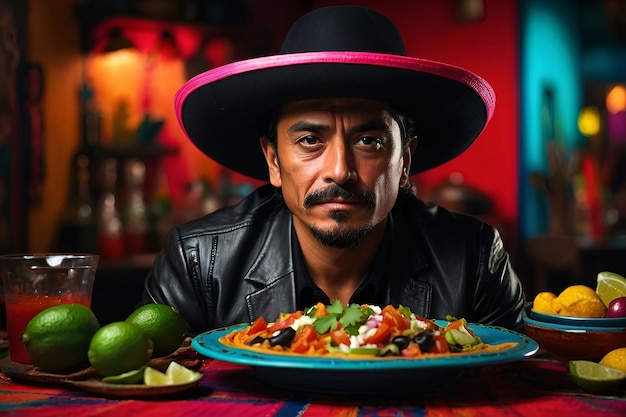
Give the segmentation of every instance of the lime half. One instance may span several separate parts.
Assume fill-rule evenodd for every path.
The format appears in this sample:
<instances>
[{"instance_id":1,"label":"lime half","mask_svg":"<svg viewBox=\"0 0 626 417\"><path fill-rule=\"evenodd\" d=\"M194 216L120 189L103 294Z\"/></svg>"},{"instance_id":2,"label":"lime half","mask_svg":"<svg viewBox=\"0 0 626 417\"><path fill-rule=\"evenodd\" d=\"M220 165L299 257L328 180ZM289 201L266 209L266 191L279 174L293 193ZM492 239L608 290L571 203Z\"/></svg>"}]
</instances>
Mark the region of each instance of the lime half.
<instances>
[{"instance_id":1,"label":"lime half","mask_svg":"<svg viewBox=\"0 0 626 417\"><path fill-rule=\"evenodd\" d=\"M614 272L603 271L597 274L597 283L596 292L607 307L610 303L613 300L620 297L626 296L626 278Z\"/></svg>"},{"instance_id":2,"label":"lime half","mask_svg":"<svg viewBox=\"0 0 626 417\"><path fill-rule=\"evenodd\" d=\"M145 368L144 377L144 384L148 386L158 386L169 385L169 380L166 374L159 371L149 366Z\"/></svg>"},{"instance_id":3,"label":"lime half","mask_svg":"<svg viewBox=\"0 0 626 417\"><path fill-rule=\"evenodd\" d=\"M590 392L601 392L616 388L626 381L626 373L620 370L601 365L594 362L582 360L569 361L569 372L573 382L584 390Z\"/></svg>"},{"instance_id":4,"label":"lime half","mask_svg":"<svg viewBox=\"0 0 626 417\"><path fill-rule=\"evenodd\" d=\"M101 381L106 383L119 384L139 384L143 383L144 377L145 366L142 366L141 368L127 372L117 375L104 377Z\"/></svg>"},{"instance_id":5,"label":"lime half","mask_svg":"<svg viewBox=\"0 0 626 417\"><path fill-rule=\"evenodd\" d=\"M166 374L169 378L170 384L174 385L185 384L195 382L199 380L202 376L202 374L187 368L181 365L176 362L172 361L166 370Z\"/></svg>"},{"instance_id":6,"label":"lime half","mask_svg":"<svg viewBox=\"0 0 626 417\"><path fill-rule=\"evenodd\" d=\"M175 385L181 385L196 382L202 377L201 373L189 369L173 361L168 366L165 373L159 371L150 367L146 367L144 374L144 381L145 385L150 386Z\"/></svg>"}]
</instances>

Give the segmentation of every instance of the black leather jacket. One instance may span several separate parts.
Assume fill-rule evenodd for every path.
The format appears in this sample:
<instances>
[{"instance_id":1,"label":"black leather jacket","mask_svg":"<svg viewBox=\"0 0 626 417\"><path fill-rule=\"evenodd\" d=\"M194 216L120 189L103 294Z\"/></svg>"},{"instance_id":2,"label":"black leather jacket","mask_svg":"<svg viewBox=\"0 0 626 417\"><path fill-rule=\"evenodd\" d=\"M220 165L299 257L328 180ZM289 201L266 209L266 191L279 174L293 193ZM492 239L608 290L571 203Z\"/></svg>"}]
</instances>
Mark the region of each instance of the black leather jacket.
<instances>
[{"instance_id":1,"label":"black leather jacket","mask_svg":"<svg viewBox=\"0 0 626 417\"><path fill-rule=\"evenodd\" d=\"M270 184L257 189L235 206L226 208L171 230L147 278L142 303L157 302L173 306L179 310L189 325L191 335L218 327L252 321L262 315L269 321L275 320L281 312L291 312L297 310L291 244L292 217L279 194ZM393 269L387 290L385 304L408 306L416 314L430 318L443 318L447 315L466 318L468 322L493 324L522 332L525 299L520 282L511 267L497 230L474 218L449 212L437 206L427 204L410 195L400 196L389 217L392 236L392 259L385 264Z\"/></svg>"}]
</instances>

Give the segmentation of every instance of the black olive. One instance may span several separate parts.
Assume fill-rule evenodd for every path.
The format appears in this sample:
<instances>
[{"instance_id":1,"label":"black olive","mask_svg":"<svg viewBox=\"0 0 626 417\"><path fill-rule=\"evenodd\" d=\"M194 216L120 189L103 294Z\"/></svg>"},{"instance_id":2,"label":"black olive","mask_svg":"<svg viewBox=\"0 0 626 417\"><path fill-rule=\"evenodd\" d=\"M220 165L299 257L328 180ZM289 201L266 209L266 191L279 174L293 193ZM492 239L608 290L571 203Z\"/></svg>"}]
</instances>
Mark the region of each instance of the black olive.
<instances>
[{"instance_id":1,"label":"black olive","mask_svg":"<svg viewBox=\"0 0 626 417\"><path fill-rule=\"evenodd\" d=\"M450 344L448 342L448 345L450 352L455 353L461 352L463 350L462 346Z\"/></svg>"},{"instance_id":2,"label":"black olive","mask_svg":"<svg viewBox=\"0 0 626 417\"><path fill-rule=\"evenodd\" d=\"M285 347L289 347L294 338L295 338L296 332L292 327L288 327L284 329L277 335L267 339L270 345L270 346L274 346L279 345Z\"/></svg>"},{"instance_id":3,"label":"black olive","mask_svg":"<svg viewBox=\"0 0 626 417\"><path fill-rule=\"evenodd\" d=\"M413 342L419 345L421 352L429 352L433 347L435 343L435 339L432 333L424 331L426 332L421 332L414 336Z\"/></svg>"},{"instance_id":4,"label":"black olive","mask_svg":"<svg viewBox=\"0 0 626 417\"><path fill-rule=\"evenodd\" d=\"M406 349L409 345L410 343L410 339L408 336L398 335L400 336L396 336L392 339L391 343L395 344L400 350Z\"/></svg>"},{"instance_id":5,"label":"black olive","mask_svg":"<svg viewBox=\"0 0 626 417\"><path fill-rule=\"evenodd\" d=\"M257 336L249 342L248 341L248 345L262 344L265 340L264 338L260 336Z\"/></svg>"}]
</instances>

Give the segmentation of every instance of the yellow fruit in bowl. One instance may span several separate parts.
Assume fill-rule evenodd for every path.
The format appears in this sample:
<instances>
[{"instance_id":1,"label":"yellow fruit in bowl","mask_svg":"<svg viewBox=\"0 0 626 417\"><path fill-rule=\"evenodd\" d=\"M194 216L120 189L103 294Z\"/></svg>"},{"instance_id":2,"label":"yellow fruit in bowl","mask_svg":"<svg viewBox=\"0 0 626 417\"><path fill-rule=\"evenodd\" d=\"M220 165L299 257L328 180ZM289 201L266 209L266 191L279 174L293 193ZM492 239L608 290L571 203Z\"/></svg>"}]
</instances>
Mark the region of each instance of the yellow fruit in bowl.
<instances>
[{"instance_id":1,"label":"yellow fruit in bowl","mask_svg":"<svg viewBox=\"0 0 626 417\"><path fill-rule=\"evenodd\" d=\"M555 293L549 292L541 292L534 298L533 305L533 309L539 313L550 314L556 315L557 313L553 306L553 301L556 297Z\"/></svg>"},{"instance_id":2,"label":"yellow fruit in bowl","mask_svg":"<svg viewBox=\"0 0 626 417\"><path fill-rule=\"evenodd\" d=\"M557 314L564 316L568 316L584 318L599 318L603 317L606 311L606 307L594 289L583 285L574 285L567 288L563 291L553 300L552 305Z\"/></svg>"},{"instance_id":3,"label":"yellow fruit in bowl","mask_svg":"<svg viewBox=\"0 0 626 417\"><path fill-rule=\"evenodd\" d=\"M609 352L600 360L599 364L605 366L616 369L626 372L626 347L615 349Z\"/></svg>"}]
</instances>

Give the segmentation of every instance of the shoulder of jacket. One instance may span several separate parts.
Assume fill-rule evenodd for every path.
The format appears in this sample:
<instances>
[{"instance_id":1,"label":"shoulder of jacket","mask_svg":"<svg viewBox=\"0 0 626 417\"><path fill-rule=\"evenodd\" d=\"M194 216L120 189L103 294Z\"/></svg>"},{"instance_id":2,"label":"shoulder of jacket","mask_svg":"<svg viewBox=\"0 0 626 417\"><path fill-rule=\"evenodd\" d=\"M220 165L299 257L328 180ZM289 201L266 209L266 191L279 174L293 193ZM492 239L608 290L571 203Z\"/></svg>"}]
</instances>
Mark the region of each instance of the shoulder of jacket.
<instances>
[{"instance_id":1,"label":"shoulder of jacket","mask_svg":"<svg viewBox=\"0 0 626 417\"><path fill-rule=\"evenodd\" d=\"M268 223L268 220L273 217L283 215L287 212L286 207L277 195L274 187L270 185L264 185L252 192L235 205L224 207L204 216L181 225L177 228L181 239L185 239L207 235L215 235L239 231L242 229L258 226Z\"/></svg>"}]
</instances>

